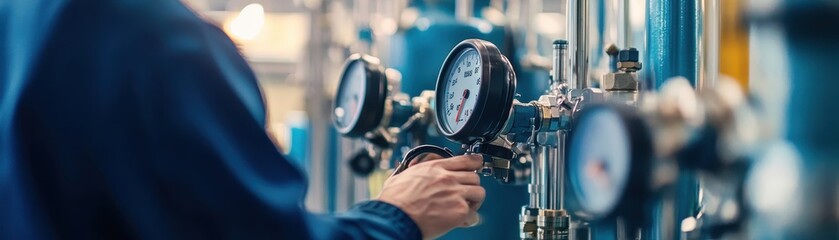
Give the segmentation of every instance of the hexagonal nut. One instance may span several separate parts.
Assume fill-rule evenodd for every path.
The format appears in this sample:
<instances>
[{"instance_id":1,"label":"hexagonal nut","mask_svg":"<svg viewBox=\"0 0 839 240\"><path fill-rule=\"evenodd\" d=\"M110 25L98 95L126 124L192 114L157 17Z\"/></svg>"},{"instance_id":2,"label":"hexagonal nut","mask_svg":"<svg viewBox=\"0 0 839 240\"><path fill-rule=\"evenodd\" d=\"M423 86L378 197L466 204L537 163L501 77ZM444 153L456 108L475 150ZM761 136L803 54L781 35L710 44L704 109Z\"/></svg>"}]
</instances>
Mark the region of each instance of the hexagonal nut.
<instances>
[{"instance_id":1,"label":"hexagonal nut","mask_svg":"<svg viewBox=\"0 0 839 240\"><path fill-rule=\"evenodd\" d=\"M540 96L537 101L541 104L545 106L550 106L557 105L560 97L558 95L549 94Z\"/></svg>"},{"instance_id":2,"label":"hexagonal nut","mask_svg":"<svg viewBox=\"0 0 839 240\"><path fill-rule=\"evenodd\" d=\"M623 62L631 61L632 62L638 62L639 60L639 51L635 48L629 48L631 49L620 50L618 53L618 61Z\"/></svg>"},{"instance_id":3,"label":"hexagonal nut","mask_svg":"<svg viewBox=\"0 0 839 240\"><path fill-rule=\"evenodd\" d=\"M617 90L638 90L638 82L634 74L628 73L611 73L603 76L601 83L601 88L608 91Z\"/></svg>"},{"instance_id":4,"label":"hexagonal nut","mask_svg":"<svg viewBox=\"0 0 839 240\"><path fill-rule=\"evenodd\" d=\"M617 63L618 70L619 69L626 71L636 71L642 69L642 65L640 62L634 61L621 61Z\"/></svg>"}]
</instances>

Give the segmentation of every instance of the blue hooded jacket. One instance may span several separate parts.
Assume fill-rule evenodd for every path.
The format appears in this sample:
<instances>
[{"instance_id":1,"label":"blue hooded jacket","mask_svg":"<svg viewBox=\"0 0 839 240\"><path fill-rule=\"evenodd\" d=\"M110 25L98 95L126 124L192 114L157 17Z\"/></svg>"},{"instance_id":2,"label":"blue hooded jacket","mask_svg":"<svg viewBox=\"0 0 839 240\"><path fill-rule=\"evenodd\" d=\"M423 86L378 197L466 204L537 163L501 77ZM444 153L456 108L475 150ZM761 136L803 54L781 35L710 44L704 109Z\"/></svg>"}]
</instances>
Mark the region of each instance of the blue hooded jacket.
<instances>
[{"instance_id":1,"label":"blue hooded jacket","mask_svg":"<svg viewBox=\"0 0 839 240\"><path fill-rule=\"evenodd\" d=\"M266 133L264 104L255 76L234 45L220 29L203 21L177 0L0 0L0 239L417 239L421 237L418 227L404 212L387 203L376 201L363 202L341 216L321 216L308 213L303 207L306 183L301 173L284 158Z\"/></svg>"}]
</instances>

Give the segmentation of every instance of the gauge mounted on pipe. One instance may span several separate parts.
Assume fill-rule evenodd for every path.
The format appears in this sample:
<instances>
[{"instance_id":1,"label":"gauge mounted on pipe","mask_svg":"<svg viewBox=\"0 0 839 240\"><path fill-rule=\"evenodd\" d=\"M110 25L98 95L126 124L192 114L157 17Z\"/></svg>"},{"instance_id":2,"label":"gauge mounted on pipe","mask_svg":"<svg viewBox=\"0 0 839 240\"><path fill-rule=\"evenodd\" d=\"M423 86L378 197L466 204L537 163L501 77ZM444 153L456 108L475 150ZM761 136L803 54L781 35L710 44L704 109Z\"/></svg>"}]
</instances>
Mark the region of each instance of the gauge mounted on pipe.
<instances>
[{"instance_id":1,"label":"gauge mounted on pipe","mask_svg":"<svg viewBox=\"0 0 839 240\"><path fill-rule=\"evenodd\" d=\"M438 77L436 88L436 119L440 132L451 140L465 144L470 144L480 141L491 141L499 135L509 117L515 93L516 83L515 74L509 61L494 44L483 40L473 39L468 39L456 45L446 58Z\"/></svg>"},{"instance_id":2,"label":"gauge mounted on pipe","mask_svg":"<svg viewBox=\"0 0 839 240\"><path fill-rule=\"evenodd\" d=\"M567 174L573 198L582 217L595 221L614 218L618 216L633 218L638 222L642 222L650 190L650 177L652 170L653 145L650 134L639 113L627 105L594 105L581 110L574 120L569 145Z\"/></svg>"},{"instance_id":3,"label":"gauge mounted on pipe","mask_svg":"<svg viewBox=\"0 0 839 240\"><path fill-rule=\"evenodd\" d=\"M343 70L333 107L333 123L339 133L349 137L361 137L366 133L372 131L380 125L385 113L386 101L389 94L388 81L385 72L385 68L380 64L378 59L367 55L353 54L348 58Z\"/></svg>"},{"instance_id":4,"label":"gauge mounted on pipe","mask_svg":"<svg viewBox=\"0 0 839 240\"><path fill-rule=\"evenodd\" d=\"M394 91L401 78L396 70L385 68L378 58L361 54L352 54L347 60L344 66L333 105L332 117L334 126L338 132L347 137L364 139L370 144L368 149L362 149L348 161L355 173L365 176L373 171L379 160L389 160L393 153L393 149L401 144L398 134L408 132L408 145L418 142L423 142L433 121L433 107L434 95L432 91L423 91L420 96L412 98L405 94Z\"/></svg>"},{"instance_id":5,"label":"gauge mounted on pipe","mask_svg":"<svg viewBox=\"0 0 839 240\"><path fill-rule=\"evenodd\" d=\"M477 39L469 39L463 41L454 47L446 58L438 76L435 93L436 123L440 132L450 140L461 143L469 154L483 154L485 162L482 175L491 176L503 183L511 183L516 182L515 172L511 169L513 160L517 155L511 150L511 146L499 138L506 126L513 110L516 81L515 73L509 61L493 43ZM530 125L528 119L528 132Z\"/></svg>"}]
</instances>

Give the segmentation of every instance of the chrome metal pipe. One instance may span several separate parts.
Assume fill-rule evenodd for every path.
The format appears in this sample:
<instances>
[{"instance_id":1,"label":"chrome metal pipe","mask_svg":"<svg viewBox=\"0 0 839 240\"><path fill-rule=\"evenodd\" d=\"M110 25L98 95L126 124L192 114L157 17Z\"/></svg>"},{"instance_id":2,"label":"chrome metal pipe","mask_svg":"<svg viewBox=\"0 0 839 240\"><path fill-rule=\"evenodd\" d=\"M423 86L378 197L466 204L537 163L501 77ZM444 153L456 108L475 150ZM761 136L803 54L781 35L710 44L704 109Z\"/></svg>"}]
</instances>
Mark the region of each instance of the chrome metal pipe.
<instances>
[{"instance_id":1,"label":"chrome metal pipe","mask_svg":"<svg viewBox=\"0 0 839 240\"><path fill-rule=\"evenodd\" d=\"M540 208L542 203L541 199L542 183L542 171L544 162L543 158L538 154L540 146L536 146L531 149L532 154L531 175L531 181L528 187L528 191L530 195L529 202L529 207L534 208Z\"/></svg>"},{"instance_id":2,"label":"chrome metal pipe","mask_svg":"<svg viewBox=\"0 0 839 240\"><path fill-rule=\"evenodd\" d=\"M540 175L538 184L540 193L539 195L539 199L537 207L540 209L550 209L550 202L554 199L549 196L548 191L552 186L550 179L550 170L551 168L550 163L551 159L555 153L555 146L543 145L536 147L536 158L539 162L538 172L533 173Z\"/></svg>"},{"instance_id":3,"label":"chrome metal pipe","mask_svg":"<svg viewBox=\"0 0 839 240\"><path fill-rule=\"evenodd\" d=\"M566 67L566 63L568 43L566 40L555 40L553 43L553 64L551 74L552 79L550 88L550 92L558 93L561 88L561 84L566 84L567 80L567 76L566 75L567 71Z\"/></svg>"},{"instance_id":4,"label":"chrome metal pipe","mask_svg":"<svg viewBox=\"0 0 839 240\"><path fill-rule=\"evenodd\" d=\"M564 191L565 167L566 163L565 158L566 154L567 138L568 132L563 130L557 132L558 138L558 146L556 150L556 156L557 160L553 170L554 171L553 178L554 176L553 182L558 184L554 186L554 190L558 196L558 209L564 209L564 198L565 200Z\"/></svg>"},{"instance_id":5,"label":"chrome metal pipe","mask_svg":"<svg viewBox=\"0 0 839 240\"><path fill-rule=\"evenodd\" d=\"M553 132L545 133L545 138L548 139L547 143L538 147L537 157L541 162L540 170L541 180L541 204L538 208L545 209L552 209L556 210L563 209L564 205L563 198L563 186L564 182L563 177L565 148L564 143L566 136L566 131Z\"/></svg>"},{"instance_id":6,"label":"chrome metal pipe","mask_svg":"<svg viewBox=\"0 0 839 240\"><path fill-rule=\"evenodd\" d=\"M455 7L455 12L457 20L461 22L469 22L469 21L473 16L473 10L474 4L473 0L457 0Z\"/></svg>"},{"instance_id":7,"label":"chrome metal pipe","mask_svg":"<svg viewBox=\"0 0 839 240\"><path fill-rule=\"evenodd\" d=\"M588 50L589 28L589 0L568 0L566 9L567 13L567 37L569 41L569 51L574 55L570 57L571 75L572 79L568 82L571 89L584 89L588 87L588 75L589 55Z\"/></svg>"},{"instance_id":8,"label":"chrome metal pipe","mask_svg":"<svg viewBox=\"0 0 839 240\"><path fill-rule=\"evenodd\" d=\"M697 2L700 13L701 20L699 29L698 30L699 38L698 48L699 66L698 77L696 85L696 90L701 91L712 88L716 85L719 75L720 41L720 23L721 19L720 0L700 0Z\"/></svg>"},{"instance_id":9,"label":"chrome metal pipe","mask_svg":"<svg viewBox=\"0 0 839 240\"><path fill-rule=\"evenodd\" d=\"M637 46L633 46L633 43L631 39L632 32L630 14L630 0L619 0L617 8L617 42L617 46L622 49L627 49L633 47L639 47Z\"/></svg>"}]
</instances>

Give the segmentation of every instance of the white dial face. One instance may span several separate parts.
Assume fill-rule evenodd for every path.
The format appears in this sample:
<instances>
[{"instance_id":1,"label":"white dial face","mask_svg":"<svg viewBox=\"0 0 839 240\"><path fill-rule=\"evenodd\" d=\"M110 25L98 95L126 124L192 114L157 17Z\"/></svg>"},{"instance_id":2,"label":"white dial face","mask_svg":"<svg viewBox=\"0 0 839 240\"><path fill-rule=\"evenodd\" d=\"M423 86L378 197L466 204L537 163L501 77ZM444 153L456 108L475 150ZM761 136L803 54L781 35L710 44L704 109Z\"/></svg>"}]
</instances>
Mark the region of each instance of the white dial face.
<instances>
[{"instance_id":1,"label":"white dial face","mask_svg":"<svg viewBox=\"0 0 839 240\"><path fill-rule=\"evenodd\" d=\"M442 124L449 132L453 133L462 129L469 118L473 115L480 91L481 80L481 59L479 53L474 49L470 48L460 52L446 76L446 81L442 90L445 94L442 99L444 108L443 110L445 122Z\"/></svg>"},{"instance_id":2,"label":"white dial face","mask_svg":"<svg viewBox=\"0 0 839 240\"><path fill-rule=\"evenodd\" d=\"M342 128L346 128L356 123L361 113L360 112L362 101L366 93L366 73L364 68L364 64L360 61L356 61L348 66L339 87L339 91L336 97L338 101L333 112L337 125Z\"/></svg>"},{"instance_id":3,"label":"white dial face","mask_svg":"<svg viewBox=\"0 0 839 240\"><path fill-rule=\"evenodd\" d=\"M619 115L613 111L602 109L591 113L575 130L575 143L569 152L570 178L583 208L594 214L601 215L608 214L617 204L626 187L630 169L630 145L628 133Z\"/></svg>"}]
</instances>

